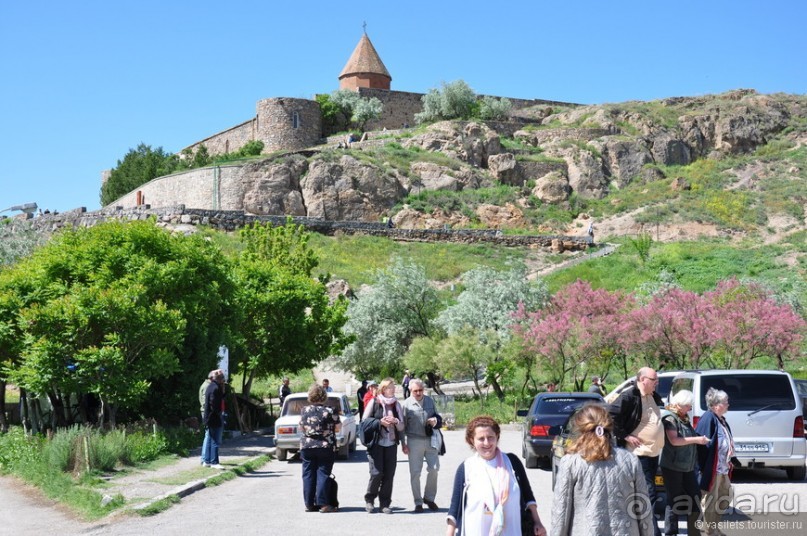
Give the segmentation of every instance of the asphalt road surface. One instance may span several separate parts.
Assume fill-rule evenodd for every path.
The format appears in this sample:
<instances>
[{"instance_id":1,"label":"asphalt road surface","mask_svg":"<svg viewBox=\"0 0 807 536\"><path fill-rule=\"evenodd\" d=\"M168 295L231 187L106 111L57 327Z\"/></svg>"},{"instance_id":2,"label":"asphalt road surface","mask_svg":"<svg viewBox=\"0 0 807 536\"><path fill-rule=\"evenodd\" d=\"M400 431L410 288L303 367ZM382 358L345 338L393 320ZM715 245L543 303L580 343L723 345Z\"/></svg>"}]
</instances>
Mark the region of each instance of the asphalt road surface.
<instances>
[{"instance_id":1,"label":"asphalt road surface","mask_svg":"<svg viewBox=\"0 0 807 536\"><path fill-rule=\"evenodd\" d=\"M280 535L287 536L317 534L332 536L383 535L388 536L445 535L445 520L455 470L470 453L462 431L445 432L447 454L441 458L437 500L440 512L414 513L406 459L400 450L393 494L393 515L365 513L363 497L368 477L366 453L361 446L347 461L337 461L333 471L339 483L340 512L328 514L305 513L302 498L301 465L298 461L268 463L258 471L191 495L161 514L148 518L121 516L90 524L80 522L50 505L38 504L15 485L13 494L9 492L8 480L0 479L0 533L20 535L58 534L63 535L216 535L226 534L249 535ZM807 512L807 483L788 483L783 472L770 470L761 472L739 472L734 491L744 497L757 497L757 504L761 505L764 497L777 497L771 509L788 509L795 503L798 510ZM538 504L539 512L546 525L550 526L552 496L550 471L542 469L529 469L528 473ZM503 430L501 444L503 450L521 454L520 430ZM723 531L730 534L789 534L778 530L770 532L758 527L753 532L728 528ZM732 517L747 523L749 515ZM685 534L685 524L680 525L680 533ZM799 534L807 531L806 522Z\"/></svg>"}]
</instances>

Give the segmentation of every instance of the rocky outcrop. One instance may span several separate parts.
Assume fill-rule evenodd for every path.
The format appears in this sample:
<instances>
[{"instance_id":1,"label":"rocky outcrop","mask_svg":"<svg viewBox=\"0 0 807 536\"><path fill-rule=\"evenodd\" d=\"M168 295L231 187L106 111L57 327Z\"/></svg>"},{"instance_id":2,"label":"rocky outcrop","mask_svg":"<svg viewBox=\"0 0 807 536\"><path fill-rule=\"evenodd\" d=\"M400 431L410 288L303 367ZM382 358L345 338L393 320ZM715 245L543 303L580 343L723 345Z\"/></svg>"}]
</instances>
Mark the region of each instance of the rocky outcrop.
<instances>
[{"instance_id":1,"label":"rocky outcrop","mask_svg":"<svg viewBox=\"0 0 807 536\"><path fill-rule=\"evenodd\" d=\"M361 162L349 155L344 155L336 162L315 160L310 164L308 172L301 182L301 190L307 208L308 216L333 220L348 220L371 221L380 219L393 206L407 194L396 176L386 173L379 167Z\"/></svg>"},{"instance_id":2,"label":"rocky outcrop","mask_svg":"<svg viewBox=\"0 0 807 536\"><path fill-rule=\"evenodd\" d=\"M307 160L301 157L296 157L277 163L270 161L264 161L244 166L241 178L244 185L243 207L247 212L260 215L279 214L302 216L307 215L300 186L300 178L308 168Z\"/></svg>"},{"instance_id":3,"label":"rocky outcrop","mask_svg":"<svg viewBox=\"0 0 807 536\"><path fill-rule=\"evenodd\" d=\"M498 133L482 123L476 122L460 122L444 121L433 124L425 133L413 137L403 142L403 146L407 148L415 147L429 151L437 151L476 167L488 168L488 158L492 155L498 154L502 151Z\"/></svg>"},{"instance_id":4,"label":"rocky outcrop","mask_svg":"<svg viewBox=\"0 0 807 536\"><path fill-rule=\"evenodd\" d=\"M567 200L572 191L572 189L569 184L568 178L557 171L553 171L538 179L531 193L545 203L558 204Z\"/></svg>"}]
</instances>

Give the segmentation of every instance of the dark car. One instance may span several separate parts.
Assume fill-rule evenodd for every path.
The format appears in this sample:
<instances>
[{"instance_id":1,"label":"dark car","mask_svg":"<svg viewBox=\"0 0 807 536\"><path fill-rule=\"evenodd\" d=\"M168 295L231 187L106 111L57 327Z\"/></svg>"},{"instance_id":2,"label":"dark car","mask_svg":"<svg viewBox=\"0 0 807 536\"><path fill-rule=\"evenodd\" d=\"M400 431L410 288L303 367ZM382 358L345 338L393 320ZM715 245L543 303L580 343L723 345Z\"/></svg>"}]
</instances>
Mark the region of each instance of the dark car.
<instances>
[{"instance_id":1,"label":"dark car","mask_svg":"<svg viewBox=\"0 0 807 536\"><path fill-rule=\"evenodd\" d=\"M537 468L541 459L548 461L552 453L552 444L553 440L574 410L588 402L602 402L603 398L599 394L576 392L547 392L536 395L529 410L525 412L519 412L520 415L525 417L523 427L522 455L528 468Z\"/></svg>"},{"instance_id":2,"label":"dark car","mask_svg":"<svg viewBox=\"0 0 807 536\"><path fill-rule=\"evenodd\" d=\"M560 459L566 454L566 450L571 442L571 428L570 423L571 419L571 415L567 419L554 439L552 445L551 459L552 481L552 489L554 490ZM666 493L664 487L664 482L660 467L659 466L655 479L656 492L658 499L656 505L656 515L662 515L666 501ZM613 448L618 448L615 444ZM606 409L608 404L605 404Z\"/></svg>"}]
</instances>

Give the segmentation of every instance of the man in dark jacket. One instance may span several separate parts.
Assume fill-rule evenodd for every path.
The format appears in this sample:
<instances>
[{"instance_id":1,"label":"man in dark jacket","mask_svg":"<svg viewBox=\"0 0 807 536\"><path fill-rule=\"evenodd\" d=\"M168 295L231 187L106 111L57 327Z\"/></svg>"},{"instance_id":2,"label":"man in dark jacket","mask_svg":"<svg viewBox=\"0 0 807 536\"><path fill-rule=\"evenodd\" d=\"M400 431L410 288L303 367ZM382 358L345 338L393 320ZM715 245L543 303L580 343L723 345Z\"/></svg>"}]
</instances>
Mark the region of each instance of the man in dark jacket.
<instances>
[{"instance_id":1,"label":"man in dark jacket","mask_svg":"<svg viewBox=\"0 0 807 536\"><path fill-rule=\"evenodd\" d=\"M614 422L614 432L619 446L625 448L637 456L641 464L647 485L651 505L655 506L657 499L655 483L655 477L658 467L659 456L664 445L664 432L661 420L660 407L664 405L661 397L654 391L658 381L658 373L650 367L644 367L638 372L634 386L625 390L608 409ZM660 535L658 524L654 523L654 532L656 536Z\"/></svg>"},{"instance_id":2,"label":"man in dark jacket","mask_svg":"<svg viewBox=\"0 0 807 536\"><path fill-rule=\"evenodd\" d=\"M211 375L211 383L207 388L205 394L204 417L204 424L209 437L206 450L203 454L203 465L217 469L225 469L219 462L219 447L222 440L223 428L224 424L223 420L224 398L224 375L222 370L215 370Z\"/></svg>"}]
</instances>

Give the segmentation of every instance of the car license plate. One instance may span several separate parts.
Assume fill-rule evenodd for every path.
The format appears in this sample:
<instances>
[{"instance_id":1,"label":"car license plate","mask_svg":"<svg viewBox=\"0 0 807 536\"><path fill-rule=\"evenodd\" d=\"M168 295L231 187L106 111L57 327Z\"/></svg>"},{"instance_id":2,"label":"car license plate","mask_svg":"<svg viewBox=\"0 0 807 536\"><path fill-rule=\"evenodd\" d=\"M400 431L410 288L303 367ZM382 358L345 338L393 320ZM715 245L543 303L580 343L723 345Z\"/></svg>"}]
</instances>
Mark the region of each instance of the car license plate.
<instances>
[{"instance_id":1,"label":"car license plate","mask_svg":"<svg viewBox=\"0 0 807 536\"><path fill-rule=\"evenodd\" d=\"M770 449L770 445L767 443L739 443L735 445L735 451L739 453L767 453Z\"/></svg>"},{"instance_id":2,"label":"car license plate","mask_svg":"<svg viewBox=\"0 0 807 536\"><path fill-rule=\"evenodd\" d=\"M663 476L659 475L656 475L655 478L655 485L658 486L663 486L664 484Z\"/></svg>"}]
</instances>

